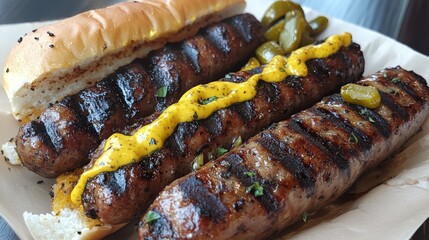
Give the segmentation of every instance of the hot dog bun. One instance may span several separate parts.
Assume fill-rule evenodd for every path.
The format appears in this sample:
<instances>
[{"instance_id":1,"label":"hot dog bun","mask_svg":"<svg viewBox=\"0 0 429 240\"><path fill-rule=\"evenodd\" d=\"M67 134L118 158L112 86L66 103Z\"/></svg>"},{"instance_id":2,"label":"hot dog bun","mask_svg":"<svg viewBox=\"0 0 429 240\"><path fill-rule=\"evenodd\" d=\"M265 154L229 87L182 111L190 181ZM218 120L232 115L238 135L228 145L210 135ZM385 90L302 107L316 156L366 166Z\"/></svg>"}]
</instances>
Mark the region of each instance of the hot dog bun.
<instances>
[{"instance_id":1,"label":"hot dog bun","mask_svg":"<svg viewBox=\"0 0 429 240\"><path fill-rule=\"evenodd\" d=\"M144 57L149 51L160 48L167 42L176 42L193 35L201 28L211 23L236 14L244 9L245 4L244 0L140 0L138 1L120 3L106 8L89 11L60 21L54 24L37 29L23 37L11 51L4 67L4 74L3 85L10 101L15 118L25 122L36 118L44 108L68 95L74 94L86 87L95 83L105 77L119 67L129 63L134 59Z\"/></svg>"}]
</instances>

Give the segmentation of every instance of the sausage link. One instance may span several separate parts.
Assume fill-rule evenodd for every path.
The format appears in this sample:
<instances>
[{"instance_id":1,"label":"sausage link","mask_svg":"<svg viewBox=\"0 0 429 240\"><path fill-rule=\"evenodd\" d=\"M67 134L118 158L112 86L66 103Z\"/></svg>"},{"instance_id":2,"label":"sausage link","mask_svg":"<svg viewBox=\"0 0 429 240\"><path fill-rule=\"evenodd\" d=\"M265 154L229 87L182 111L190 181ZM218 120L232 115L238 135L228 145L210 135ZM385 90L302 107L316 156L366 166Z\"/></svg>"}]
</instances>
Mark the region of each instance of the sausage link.
<instances>
[{"instance_id":1,"label":"sausage link","mask_svg":"<svg viewBox=\"0 0 429 240\"><path fill-rule=\"evenodd\" d=\"M149 209L152 215L160 216L156 221L145 223L146 216L142 217L139 226L139 239L264 239L302 218L305 212L316 210L337 198L346 191L363 172L389 156L410 137L418 131L428 114L429 89L425 80L416 74L397 67L379 72L371 77L358 81L362 85L370 85L376 87L382 96L381 106L373 110L344 102L339 94L331 95L312 107L297 114L285 121L273 125L267 130L263 131L244 144L196 171L175 181L162 192Z\"/></svg>"},{"instance_id":2,"label":"sausage link","mask_svg":"<svg viewBox=\"0 0 429 240\"><path fill-rule=\"evenodd\" d=\"M146 59L138 59L130 64L120 68L105 79L73 96L67 97L59 103L52 106L42 113L39 119L22 126L17 134L16 141L18 153L24 165L29 169L44 177L54 178L65 172L87 164L89 160L88 154L105 139L115 132L127 132L128 128L154 112L160 111L177 100L182 94L193 86L223 77L227 73L239 68L251 55L262 39L261 25L256 18L249 14L243 14L225 20L200 31L198 35L179 43L169 44L164 49L153 52ZM166 96L157 95L158 88L166 90Z\"/></svg>"},{"instance_id":3,"label":"sausage link","mask_svg":"<svg viewBox=\"0 0 429 240\"><path fill-rule=\"evenodd\" d=\"M202 153L206 161L218 156L217 151L220 147L229 149L236 138L240 137L244 140L252 136L270 124L285 118L298 111L310 106L325 96L337 90L345 83L357 81L362 76L364 65L363 55L358 45L353 43L350 47L344 48L326 59L314 59L307 62L309 73L307 77L290 76L280 83L273 83L261 82L257 87L259 93L250 101L235 104L228 108L219 110L207 119L193 122L179 124L173 135L168 138L163 148L143 159L138 163L125 166L114 172L103 173L89 180L82 197L82 201L88 216L101 219L104 223L116 224L130 221L141 213L161 190L165 186L175 179L192 171L192 164L195 157ZM262 72L262 68L257 68L250 71L230 74L223 81L242 82L254 74Z\"/></svg>"}]
</instances>

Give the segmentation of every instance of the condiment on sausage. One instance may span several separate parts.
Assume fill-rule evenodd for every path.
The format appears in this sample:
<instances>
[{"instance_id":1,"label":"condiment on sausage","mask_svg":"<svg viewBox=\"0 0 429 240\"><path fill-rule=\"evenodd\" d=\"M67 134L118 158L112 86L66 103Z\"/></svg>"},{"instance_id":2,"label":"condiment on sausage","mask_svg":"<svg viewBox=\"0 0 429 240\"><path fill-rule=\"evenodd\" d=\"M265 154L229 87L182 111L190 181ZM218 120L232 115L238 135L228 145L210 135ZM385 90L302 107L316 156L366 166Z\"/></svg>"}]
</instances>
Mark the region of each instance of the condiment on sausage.
<instances>
[{"instance_id":1,"label":"condiment on sausage","mask_svg":"<svg viewBox=\"0 0 429 240\"><path fill-rule=\"evenodd\" d=\"M174 131L177 125L182 122L189 122L207 118L216 111L230 106L233 104L250 100L256 95L256 87L259 80L270 82L282 82L287 76L294 75L302 77L307 75L306 61L315 58L325 58L336 52L342 47L348 47L351 43L352 37L349 32L329 37L325 42L320 44L307 46L292 52L289 58L279 55L273 58L264 69L261 74L256 74L244 82L238 83L219 81L197 86L191 89L183 95L179 101L166 109L154 122L139 129L134 135L128 136L116 133L111 136L106 142L102 154L96 161L93 166L82 174L77 184L71 194L72 201L78 205L81 201L81 196L84 190L87 180L103 172L114 171L120 167L129 164L134 163L162 147L165 141Z\"/></svg>"}]
</instances>

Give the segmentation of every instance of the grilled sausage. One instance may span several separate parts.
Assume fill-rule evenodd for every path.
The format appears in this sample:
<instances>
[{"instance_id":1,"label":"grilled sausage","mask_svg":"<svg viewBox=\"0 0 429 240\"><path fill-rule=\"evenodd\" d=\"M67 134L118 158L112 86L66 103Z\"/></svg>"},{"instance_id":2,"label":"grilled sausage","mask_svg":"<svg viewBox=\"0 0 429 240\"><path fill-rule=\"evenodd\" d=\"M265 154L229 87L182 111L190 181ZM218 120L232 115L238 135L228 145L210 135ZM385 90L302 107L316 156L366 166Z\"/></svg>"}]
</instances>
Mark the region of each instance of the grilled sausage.
<instances>
[{"instance_id":1,"label":"grilled sausage","mask_svg":"<svg viewBox=\"0 0 429 240\"><path fill-rule=\"evenodd\" d=\"M156 51L144 59L138 59L126 66L119 69L114 73L94 86L84 90L77 94L66 98L62 101L50 107L36 120L22 126L16 138L17 150L24 165L29 169L44 177L53 178L67 171L84 165L89 162L88 154L94 149L105 139L115 132L127 132L127 127L134 124L155 111L159 111L177 100L185 91L198 84L219 78L242 65L250 56L261 41L262 37L261 25L253 15L243 14L231 18L203 30L197 35L180 43L172 44L161 50ZM167 91L166 96L157 96L157 91L161 88Z\"/></svg>"},{"instance_id":2,"label":"grilled sausage","mask_svg":"<svg viewBox=\"0 0 429 240\"><path fill-rule=\"evenodd\" d=\"M363 72L364 64L363 55L358 45L354 43L348 47L343 48L338 52L325 59L314 59L307 62L309 73L307 77L290 76L280 83L272 83L260 82L258 86L258 93L252 100L234 105L228 108L220 110L207 119L188 123L180 123L174 134L168 138L164 147L137 163L121 167L117 171L100 174L88 181L82 199L85 210L90 217L99 218L105 223L116 224L130 221L145 209L153 198L168 184L174 180L192 171L192 163L194 158L202 152L207 160L216 155L218 147L230 148L235 138L240 136L244 140L252 136L270 124L285 118L298 111L310 106L325 96L338 89L342 84L358 80ZM222 80L238 82L244 81L255 73L261 73L262 67L250 71L233 74Z\"/></svg>"},{"instance_id":3,"label":"grilled sausage","mask_svg":"<svg viewBox=\"0 0 429 240\"><path fill-rule=\"evenodd\" d=\"M391 154L421 127L428 113L429 89L425 80L416 74L397 67L379 72L371 77L361 80L358 84L374 86L380 91L382 103L375 111L344 102L339 94L331 95L312 107L293 116L288 120L273 125L267 130L260 133L241 146L194 172L174 182L163 191L149 209L150 214L159 219L145 224L146 217L142 218L139 225L139 239L263 239L283 229L292 223L302 218L305 211L312 211L332 201L345 192L363 171L377 164Z\"/></svg>"}]
</instances>

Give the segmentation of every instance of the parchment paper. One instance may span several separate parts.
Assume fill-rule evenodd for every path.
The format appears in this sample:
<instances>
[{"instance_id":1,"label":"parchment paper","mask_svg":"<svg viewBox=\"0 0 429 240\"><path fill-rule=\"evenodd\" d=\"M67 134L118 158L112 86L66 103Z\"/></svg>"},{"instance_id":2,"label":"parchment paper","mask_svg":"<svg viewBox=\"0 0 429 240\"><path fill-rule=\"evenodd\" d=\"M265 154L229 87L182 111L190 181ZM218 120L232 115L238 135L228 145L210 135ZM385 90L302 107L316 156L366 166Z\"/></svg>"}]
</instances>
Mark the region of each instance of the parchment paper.
<instances>
[{"instance_id":1,"label":"parchment paper","mask_svg":"<svg viewBox=\"0 0 429 240\"><path fill-rule=\"evenodd\" d=\"M281 238L304 239L409 239L414 232L429 215L429 124L427 120L421 132L405 145L404 150L378 169L369 173L341 200L315 213L311 213L307 223L298 223L277 237ZM23 167L15 167L8 164L0 156L0 213L8 222L16 232L19 237L24 240L32 238L25 226L22 216L23 211L30 211L36 213L45 213L50 212L50 202L49 191L52 181L38 176L30 172ZM354 41L360 44L366 57L365 75L386 67L393 67L399 65L409 70L413 70L429 80L429 58L391 39L372 31L354 25L330 18L330 24L322 37L346 31L352 33ZM45 24L45 22L7 25L0 26L0 65L3 66L10 48L16 44L16 40L26 32ZM10 113L10 107L3 89L0 89L0 144L4 143L10 138L15 136L18 126ZM247 10L259 17L272 1L249 0ZM134 226L131 225L109 238L114 239L135 239ZM305 9L309 20L319 14L309 9ZM374 184L379 185L369 191Z\"/></svg>"}]
</instances>

